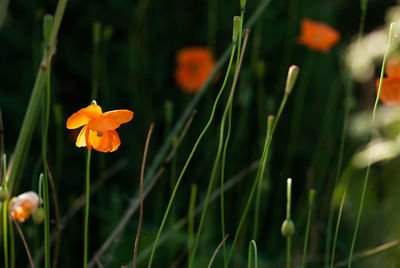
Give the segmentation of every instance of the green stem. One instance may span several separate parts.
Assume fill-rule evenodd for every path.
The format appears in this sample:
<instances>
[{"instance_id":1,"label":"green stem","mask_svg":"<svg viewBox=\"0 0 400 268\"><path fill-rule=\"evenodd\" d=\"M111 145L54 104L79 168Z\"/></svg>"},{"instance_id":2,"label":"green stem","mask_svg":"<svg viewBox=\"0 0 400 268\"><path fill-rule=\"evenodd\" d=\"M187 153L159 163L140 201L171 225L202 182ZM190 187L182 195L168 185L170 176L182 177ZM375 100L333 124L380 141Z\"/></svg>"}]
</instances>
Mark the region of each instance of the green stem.
<instances>
[{"instance_id":1,"label":"green stem","mask_svg":"<svg viewBox=\"0 0 400 268\"><path fill-rule=\"evenodd\" d=\"M3 240L4 254L4 258L5 268L9 268L8 253L8 234L7 230L8 218L8 202L9 201L5 200L2 205L3 215ZM6 176L7 164L6 156L4 153L3 158L3 164L2 162L3 167L2 171L3 171L2 177L3 179L2 184L4 189L7 190L7 181Z\"/></svg>"},{"instance_id":2,"label":"green stem","mask_svg":"<svg viewBox=\"0 0 400 268\"><path fill-rule=\"evenodd\" d=\"M230 93L223 115L221 122L220 129L220 136L217 154L213 167L209 183L204 207L202 212L198 229L196 237L195 243L192 254L192 257L189 262L189 268L193 267L193 263L195 255L199 242L201 233L204 223L207 211L209 197L211 193L212 187L217 173L219 162L221 156L223 143L224 133L226 118L231 107L236 86L245 49L247 41L248 35L247 33L244 43L243 48L240 54L240 58L237 65L233 82ZM237 54L239 54L239 49Z\"/></svg>"},{"instance_id":3,"label":"green stem","mask_svg":"<svg viewBox=\"0 0 400 268\"><path fill-rule=\"evenodd\" d=\"M85 208L84 229L84 260L83 267L86 268L87 266L87 262L88 242L88 230L89 210L90 190L90 168L91 150L88 150L87 154L86 173L86 197Z\"/></svg>"},{"instance_id":4,"label":"green stem","mask_svg":"<svg viewBox=\"0 0 400 268\"><path fill-rule=\"evenodd\" d=\"M196 201L197 190L197 186L196 184L192 184L191 188L190 197L189 207L188 218L188 256L189 260L191 258L193 245L194 239L194 218L195 214L194 213Z\"/></svg>"},{"instance_id":5,"label":"green stem","mask_svg":"<svg viewBox=\"0 0 400 268\"><path fill-rule=\"evenodd\" d=\"M257 249L256 242L253 240L251 240L249 244L248 255L248 268L251 268L251 250L253 247L254 253L254 259L255 265L254 263L255 268L258 268L258 264Z\"/></svg>"},{"instance_id":6,"label":"green stem","mask_svg":"<svg viewBox=\"0 0 400 268\"><path fill-rule=\"evenodd\" d=\"M308 244L308 240L310 227L312 211L312 207L315 193L315 190L311 190L309 194L309 198L308 213L307 221L305 238L303 255L301 268L305 268L306 266L306 259Z\"/></svg>"},{"instance_id":7,"label":"green stem","mask_svg":"<svg viewBox=\"0 0 400 268\"><path fill-rule=\"evenodd\" d=\"M335 232L332 249L331 258L330 268L333 268L335 253L336 246L339 229L342 214L345 200L347 192L347 186L348 186L347 184L343 194L339 210L339 212L336 227Z\"/></svg>"},{"instance_id":8,"label":"green stem","mask_svg":"<svg viewBox=\"0 0 400 268\"><path fill-rule=\"evenodd\" d=\"M341 136L338 165L337 167L334 185L333 189L335 189L337 184L338 183L342 168L344 151L345 139L347 132L348 120L349 118L351 101L352 79L348 77L346 88L345 95L346 93L345 104L344 117ZM333 214L334 210L333 203L333 195L332 195L330 204L328 220L327 227L327 237L325 247L325 252L324 256L325 262L325 266L328 266L329 259L329 255L331 239L331 233L333 222ZM361 15L358 34L357 41L359 41L363 35L366 15L368 0L361 0Z\"/></svg>"},{"instance_id":9,"label":"green stem","mask_svg":"<svg viewBox=\"0 0 400 268\"><path fill-rule=\"evenodd\" d=\"M15 148L14 155L14 160L10 170L9 181L10 195L13 191L13 185L17 176L24 165L24 153L29 147L31 139L30 138L34 130L40 107L41 107L40 103L46 80L46 72L41 65L38 71L36 79L22 125ZM67 2L67 0L59 0L55 15L49 42L49 51L53 51L55 46L55 42L64 13ZM46 60L46 54L43 59Z\"/></svg>"},{"instance_id":10,"label":"green stem","mask_svg":"<svg viewBox=\"0 0 400 268\"><path fill-rule=\"evenodd\" d=\"M286 267L289 268L291 267L291 236L287 236L286 241L287 239L286 255L286 259L287 259L286 263Z\"/></svg>"},{"instance_id":11,"label":"green stem","mask_svg":"<svg viewBox=\"0 0 400 268\"><path fill-rule=\"evenodd\" d=\"M367 168L365 177L361 196L360 205L358 213L354 232L350 251L349 258L348 268L351 268L352 261L355 244L358 232L361 216L365 200L365 196L369 178L371 163L369 163ZM380 79L377 96L375 102L372 114L372 131L374 128L376 112L379 101L381 91L384 72L391 43L393 36L393 29L395 24L393 22L390 26L389 34L389 38L382 65Z\"/></svg>"},{"instance_id":12,"label":"green stem","mask_svg":"<svg viewBox=\"0 0 400 268\"><path fill-rule=\"evenodd\" d=\"M223 84L215 100L211 114L209 119L206 125L201 133L198 138L181 172L174 188L168 204L167 208L165 212L153 246L152 251L148 265L148 268L150 268L152 264L159 239L166 221L177 191L184 174L198 146L203 137L207 131L213 120L216 108L216 107L225 87L230 71L232 64L234 53L235 53L236 45L233 45L230 59L228 67Z\"/></svg>"},{"instance_id":13,"label":"green stem","mask_svg":"<svg viewBox=\"0 0 400 268\"><path fill-rule=\"evenodd\" d=\"M285 93L272 127L270 135L266 135L265 143L261 159L261 163L257 173L256 178L254 182L249 196L244 210L240 220L239 225L236 231L234 240L228 256L228 259L224 267L226 268L229 267L229 263L233 253L238 236L246 218L248 211L252 202L254 194L258 184L258 182L264 173L267 158L269 149L272 139L274 133L278 122L281 115L286 104L287 100L289 96L289 93L285 91Z\"/></svg>"}]
</instances>

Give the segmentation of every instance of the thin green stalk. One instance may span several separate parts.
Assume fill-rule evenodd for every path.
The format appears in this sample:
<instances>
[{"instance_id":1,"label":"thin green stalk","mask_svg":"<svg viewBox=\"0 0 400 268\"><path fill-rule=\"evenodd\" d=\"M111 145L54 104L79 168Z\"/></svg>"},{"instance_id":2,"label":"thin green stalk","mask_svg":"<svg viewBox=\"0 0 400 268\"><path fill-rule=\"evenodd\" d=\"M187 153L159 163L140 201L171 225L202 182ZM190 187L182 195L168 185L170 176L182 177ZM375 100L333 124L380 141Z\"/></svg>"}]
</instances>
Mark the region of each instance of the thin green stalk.
<instances>
[{"instance_id":1,"label":"thin green stalk","mask_svg":"<svg viewBox=\"0 0 400 268\"><path fill-rule=\"evenodd\" d=\"M331 258L330 268L332 268L334 263L335 252L336 248L337 239L339 231L340 221L341 223L341 218L343 210L344 204L346 198L347 190L347 186L349 185L346 185L342 198L339 210L339 212L336 227L335 232L332 249Z\"/></svg>"},{"instance_id":2,"label":"thin green stalk","mask_svg":"<svg viewBox=\"0 0 400 268\"><path fill-rule=\"evenodd\" d=\"M2 205L3 215L3 238L4 258L4 262L5 266L3 267L7 268L9 267L8 252L8 233L7 229L8 219L8 200L5 200ZM7 168L6 163L7 163L6 156L7 155L3 154L3 167L2 172L3 170L2 179L3 177L2 186L4 190L7 191L7 185L6 172Z\"/></svg>"},{"instance_id":3,"label":"thin green stalk","mask_svg":"<svg viewBox=\"0 0 400 268\"><path fill-rule=\"evenodd\" d=\"M210 180L205 201L205 205L202 212L198 229L196 237L195 244L193 249L192 256L189 262L189 268L193 267L194 258L199 242L206 215L208 204L209 197L211 193L212 187L217 173L220 157L221 157L223 141L225 124L228 113L230 108L229 108L232 104L234 94L240 70L241 64L243 59L244 53L248 39L249 31L247 31L244 41L243 48L240 54L240 58L238 66L235 71L235 75L228 100L225 108L221 122L220 129L220 138L216 157L212 171Z\"/></svg>"},{"instance_id":4,"label":"thin green stalk","mask_svg":"<svg viewBox=\"0 0 400 268\"><path fill-rule=\"evenodd\" d=\"M230 52L232 48L230 44L224 52L213 71L210 75L207 80L199 91L192 99L190 103L188 104L170 133L166 139L166 140L156 155L146 174L145 181L145 185L148 185L150 180L153 178L156 171L158 167L162 164L174 138L177 134L183 127L186 121L189 117L197 104L208 88L210 84L214 81L215 76L225 64L229 57ZM265 10L271 2L271 0L263 0L258 6L255 11L244 26L245 29L251 28L254 24L260 17Z\"/></svg>"},{"instance_id":5,"label":"thin green stalk","mask_svg":"<svg viewBox=\"0 0 400 268\"><path fill-rule=\"evenodd\" d=\"M86 268L87 266L87 262L88 242L88 230L89 210L90 190L90 168L91 150L88 150L87 152L86 173L86 197L85 208L84 229L84 258L83 267Z\"/></svg>"},{"instance_id":6,"label":"thin green stalk","mask_svg":"<svg viewBox=\"0 0 400 268\"><path fill-rule=\"evenodd\" d=\"M224 81L222 86L215 100L211 114L209 119L203 130L199 136L181 172L174 188L168 204L165 212L153 246L152 251L148 265L148 268L150 268L152 264L157 246L158 245L158 241L162 232L164 226L177 191L184 174L198 146L203 137L207 131L213 120L216 108L216 107L225 87L230 71L232 64L234 53L235 53L236 45L233 45L230 59Z\"/></svg>"},{"instance_id":7,"label":"thin green stalk","mask_svg":"<svg viewBox=\"0 0 400 268\"><path fill-rule=\"evenodd\" d=\"M228 121L228 125L227 132L224 144L221 163L221 176L220 180L221 196L220 200L221 220L221 234L222 238L226 237L225 226L224 200L224 192L225 168L226 157L227 149L229 142L231 131L232 115L232 111L233 93L232 95L232 99L228 100L227 106L224 112L221 124L220 133L220 138L218 152L219 152L222 145L223 139L224 138L223 133L226 115L225 112L229 108ZM240 68L239 64L240 60L242 37L243 23L244 19L245 7L246 1L241 1L241 11L239 31L238 45L236 63L235 70L239 70ZM223 243L223 247L224 265L227 261L226 250L226 245L227 244ZM215 171L218 165L217 158L214 163ZM232 91L234 88L232 85Z\"/></svg>"},{"instance_id":8,"label":"thin green stalk","mask_svg":"<svg viewBox=\"0 0 400 268\"><path fill-rule=\"evenodd\" d=\"M50 92L50 88L51 68L50 63L51 57L50 42L49 44L50 37L50 33L53 22L53 17L49 15L45 15L43 21L43 32L44 40L46 45L45 49L46 63L46 82L45 105L45 110L43 115L44 119L42 143L42 155L44 174L43 192L44 202L44 210L45 214L44 221L44 229L45 251L45 267L50 268L50 234L49 211L49 200L48 179L47 156L47 152L48 132L50 116L50 101L51 97Z\"/></svg>"},{"instance_id":9,"label":"thin green stalk","mask_svg":"<svg viewBox=\"0 0 400 268\"><path fill-rule=\"evenodd\" d=\"M338 183L340 175L342 170L344 150L345 140L347 132L348 121L350 112L351 99L352 79L349 77L347 81L346 89L345 94L346 94L345 103L344 118L342 128L341 138L340 143L339 156L334 185L333 189L335 189ZM325 246L324 262L325 266L328 266L329 259L329 255L331 239L331 233L333 222L333 215L334 211L333 202L333 195L332 195L329 209L329 213L326 234L327 232L327 236ZM361 15L358 34L357 41L360 41L364 31L364 28L366 15L368 0L361 0Z\"/></svg>"},{"instance_id":10,"label":"thin green stalk","mask_svg":"<svg viewBox=\"0 0 400 268\"><path fill-rule=\"evenodd\" d=\"M35 128L36 121L38 116L41 105L40 104L46 80L46 72L45 68L42 64L38 71L36 79L22 125L15 148L14 155L13 165L11 166L9 178L9 182L10 195L13 191L13 185L17 176L24 166L25 154L24 152L29 148L32 134ZM67 2L67 0L59 0L54 18L54 22L52 28L48 44L49 51L54 51L55 43L64 13ZM46 61L46 54L42 60Z\"/></svg>"},{"instance_id":11,"label":"thin green stalk","mask_svg":"<svg viewBox=\"0 0 400 268\"><path fill-rule=\"evenodd\" d=\"M287 240L286 247L286 267L289 268L291 267L291 237L289 236L285 239Z\"/></svg>"},{"instance_id":12,"label":"thin green stalk","mask_svg":"<svg viewBox=\"0 0 400 268\"><path fill-rule=\"evenodd\" d=\"M254 251L254 264L255 262L254 267L257 268L258 268L258 264L257 249L256 242L253 240L251 240L249 244L248 255L248 268L251 268L251 259L252 253L251 255L251 251L252 247Z\"/></svg>"},{"instance_id":13,"label":"thin green stalk","mask_svg":"<svg viewBox=\"0 0 400 268\"><path fill-rule=\"evenodd\" d=\"M243 225L247 215L249 209L253 199L254 194L258 184L259 179L263 176L264 172L269 149L272 139L274 133L278 122L285 106L289 96L294 86L295 82L297 78L299 68L296 66L290 66L286 86L283 98L277 114L272 125L271 132L270 136L266 135L266 138L262 155L259 168L249 196L244 210L241 217L238 227L236 231L234 240L231 248L229 252L228 259L224 267L227 268L229 264L231 258L241 229Z\"/></svg>"},{"instance_id":14,"label":"thin green stalk","mask_svg":"<svg viewBox=\"0 0 400 268\"><path fill-rule=\"evenodd\" d=\"M307 253L308 241L310 226L311 221L312 209L315 194L315 190L311 190L309 194L308 210L308 214L307 221L305 238L303 255L301 268L305 268L306 266L306 257Z\"/></svg>"},{"instance_id":15,"label":"thin green stalk","mask_svg":"<svg viewBox=\"0 0 400 268\"><path fill-rule=\"evenodd\" d=\"M189 260L191 258L193 245L194 239L194 211L196 203L197 190L197 186L196 184L192 184L191 188L189 205L188 218L188 256Z\"/></svg>"},{"instance_id":16,"label":"thin green stalk","mask_svg":"<svg viewBox=\"0 0 400 268\"><path fill-rule=\"evenodd\" d=\"M9 227L8 228L10 232L10 260L11 268L15 268L15 240L14 227L11 219L8 216L8 223Z\"/></svg>"},{"instance_id":17,"label":"thin green stalk","mask_svg":"<svg viewBox=\"0 0 400 268\"><path fill-rule=\"evenodd\" d=\"M355 244L358 232L360 221L365 199L366 190L369 178L371 163L369 163L367 169L365 177L361 196L360 205L358 213L354 232L350 251L349 258L348 268L351 268L352 261ZM393 29L395 25L394 23L391 23L389 33L389 38L382 65L380 79L377 96L375 102L372 114L372 123L373 125L372 129L374 128L376 112L379 101L381 91L384 72L391 43L392 39L394 36Z\"/></svg>"}]
</instances>

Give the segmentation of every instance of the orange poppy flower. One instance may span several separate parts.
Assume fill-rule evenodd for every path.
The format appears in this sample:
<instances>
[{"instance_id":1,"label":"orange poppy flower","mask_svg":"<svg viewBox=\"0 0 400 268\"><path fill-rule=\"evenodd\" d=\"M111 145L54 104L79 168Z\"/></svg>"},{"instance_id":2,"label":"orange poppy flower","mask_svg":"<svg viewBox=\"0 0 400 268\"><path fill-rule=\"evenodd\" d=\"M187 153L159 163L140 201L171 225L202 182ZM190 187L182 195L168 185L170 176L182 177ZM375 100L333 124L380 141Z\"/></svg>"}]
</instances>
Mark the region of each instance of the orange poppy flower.
<instances>
[{"instance_id":1,"label":"orange poppy flower","mask_svg":"<svg viewBox=\"0 0 400 268\"><path fill-rule=\"evenodd\" d=\"M128 110L116 110L103 113L102 108L98 105L93 103L87 107L80 110L69 117L66 125L68 129L75 129L83 126L77 138L76 143L76 147L83 147L87 146L89 150L93 149L103 152L112 152L118 149L120 145L120 139L116 130L121 124L128 122L133 118L133 112Z\"/></svg>"},{"instance_id":2,"label":"orange poppy flower","mask_svg":"<svg viewBox=\"0 0 400 268\"><path fill-rule=\"evenodd\" d=\"M386 65L385 72L387 77L382 79L382 85L380 95L380 100L385 103L392 106L400 104L400 56L396 56L389 60ZM380 79L377 79L376 84L376 89L378 93L379 87L379 83Z\"/></svg>"},{"instance_id":3,"label":"orange poppy flower","mask_svg":"<svg viewBox=\"0 0 400 268\"><path fill-rule=\"evenodd\" d=\"M39 203L39 199L38 195L34 192L33 191L29 191L29 192L24 193L15 197L10 200L10 205L9 205L11 217L21 223L27 220L32 213L34 212L37 207Z\"/></svg>"},{"instance_id":4,"label":"orange poppy flower","mask_svg":"<svg viewBox=\"0 0 400 268\"><path fill-rule=\"evenodd\" d=\"M175 72L175 79L179 87L183 90L188 93L196 93L203 85L213 70L216 65L215 59L214 60L210 49L203 47L190 47L182 49L178 52L176 58L177 64L177 68Z\"/></svg>"},{"instance_id":5,"label":"orange poppy flower","mask_svg":"<svg viewBox=\"0 0 400 268\"><path fill-rule=\"evenodd\" d=\"M318 51L327 52L340 40L340 33L325 23L312 21L312 20L308 18L304 18L301 22L301 36L297 39L298 43L307 47L312 50Z\"/></svg>"}]
</instances>

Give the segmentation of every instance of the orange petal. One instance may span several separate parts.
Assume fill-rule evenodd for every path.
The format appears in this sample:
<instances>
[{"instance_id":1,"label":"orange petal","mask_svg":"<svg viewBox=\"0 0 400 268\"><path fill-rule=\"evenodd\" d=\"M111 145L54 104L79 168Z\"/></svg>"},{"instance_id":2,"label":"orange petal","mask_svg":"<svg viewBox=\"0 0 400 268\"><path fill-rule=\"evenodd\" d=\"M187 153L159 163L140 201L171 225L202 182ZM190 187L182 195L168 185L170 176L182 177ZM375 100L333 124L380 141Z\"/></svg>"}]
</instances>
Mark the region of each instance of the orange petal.
<instances>
[{"instance_id":1,"label":"orange petal","mask_svg":"<svg viewBox=\"0 0 400 268\"><path fill-rule=\"evenodd\" d=\"M85 147L86 145L86 140L85 135L87 131L87 126L84 126L81 130L76 140L76 146L79 147Z\"/></svg>"},{"instance_id":2,"label":"orange petal","mask_svg":"<svg viewBox=\"0 0 400 268\"><path fill-rule=\"evenodd\" d=\"M133 113L132 111L123 109L124 110L116 110L107 112L103 114L102 115L101 117L112 121L121 124L128 122L133 119Z\"/></svg>"},{"instance_id":3,"label":"orange petal","mask_svg":"<svg viewBox=\"0 0 400 268\"><path fill-rule=\"evenodd\" d=\"M77 112L73 114L68 118L67 123L67 128L69 129L73 129L78 128L86 124L92 119L96 118L102 114L102 110L101 107L95 104L92 104L87 107L82 109L81 109Z\"/></svg>"},{"instance_id":4,"label":"orange petal","mask_svg":"<svg viewBox=\"0 0 400 268\"><path fill-rule=\"evenodd\" d=\"M125 123L129 121L133 118L133 112L132 112L128 110L116 110L114 111L106 112L99 117L94 119L90 121L88 125L89 129L93 130L94 131L107 131L114 130L119 127L122 123Z\"/></svg>"},{"instance_id":5,"label":"orange petal","mask_svg":"<svg viewBox=\"0 0 400 268\"><path fill-rule=\"evenodd\" d=\"M305 18L301 22L301 36L297 39L298 43L308 47L310 49L318 51L326 52L330 50L332 46L334 46L340 39L340 33L328 25L324 23L312 21L311 19Z\"/></svg>"},{"instance_id":6,"label":"orange petal","mask_svg":"<svg viewBox=\"0 0 400 268\"><path fill-rule=\"evenodd\" d=\"M96 131L90 131L89 138L91 144L95 150L102 152L112 152L116 150L117 150L120 145L120 139L117 132L114 130L110 130L112 131L104 131L100 133Z\"/></svg>"},{"instance_id":7,"label":"orange petal","mask_svg":"<svg viewBox=\"0 0 400 268\"><path fill-rule=\"evenodd\" d=\"M385 103L392 106L399 105L400 103L400 79L398 78L392 78L388 77L390 78L385 78L382 80L382 84L380 96L380 100ZM376 83L376 88L378 92L379 86L379 80L380 82L379 78Z\"/></svg>"}]
</instances>

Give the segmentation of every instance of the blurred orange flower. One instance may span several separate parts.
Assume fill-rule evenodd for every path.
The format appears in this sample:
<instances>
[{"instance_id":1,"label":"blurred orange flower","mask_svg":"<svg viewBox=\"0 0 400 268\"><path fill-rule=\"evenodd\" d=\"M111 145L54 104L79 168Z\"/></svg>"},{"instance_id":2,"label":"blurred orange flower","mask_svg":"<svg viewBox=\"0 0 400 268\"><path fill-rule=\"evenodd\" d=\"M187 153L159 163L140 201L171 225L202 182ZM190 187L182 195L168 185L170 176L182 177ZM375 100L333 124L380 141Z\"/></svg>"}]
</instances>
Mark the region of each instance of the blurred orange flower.
<instances>
[{"instance_id":1,"label":"blurred orange flower","mask_svg":"<svg viewBox=\"0 0 400 268\"><path fill-rule=\"evenodd\" d=\"M118 149L120 145L120 139L116 130L121 124L128 122L133 118L133 112L128 110L116 110L103 113L102 108L98 105L93 103L87 107L80 110L69 117L66 124L68 129L75 129L84 126L81 130L77 138L76 143L76 147L86 147L90 150L93 148L101 152L112 152Z\"/></svg>"},{"instance_id":2,"label":"blurred orange flower","mask_svg":"<svg viewBox=\"0 0 400 268\"><path fill-rule=\"evenodd\" d=\"M37 207L39 203L39 199L38 195L34 192L33 191L29 191L29 192L24 193L15 197L10 200L9 209L10 207L10 213L11 217L21 223L27 220L32 213L34 212Z\"/></svg>"},{"instance_id":3,"label":"blurred orange flower","mask_svg":"<svg viewBox=\"0 0 400 268\"><path fill-rule=\"evenodd\" d=\"M312 20L308 18L304 18L301 22L301 34L297 41L298 43L307 47L312 50L318 51L327 52L340 40L340 33L325 23L312 21Z\"/></svg>"},{"instance_id":4,"label":"blurred orange flower","mask_svg":"<svg viewBox=\"0 0 400 268\"><path fill-rule=\"evenodd\" d=\"M213 58L211 50L207 48L203 47L190 47L182 49L178 52L176 58L177 64L177 68L175 72L175 78L178 85L182 90L188 93L195 93L201 88L216 65L216 63Z\"/></svg>"},{"instance_id":5,"label":"blurred orange flower","mask_svg":"<svg viewBox=\"0 0 400 268\"><path fill-rule=\"evenodd\" d=\"M400 104L400 56L395 56L388 61L386 65L385 72L387 77L382 79L382 85L380 95L380 100L385 103L392 106ZM376 89L378 93L380 79L377 79L376 84Z\"/></svg>"}]
</instances>

